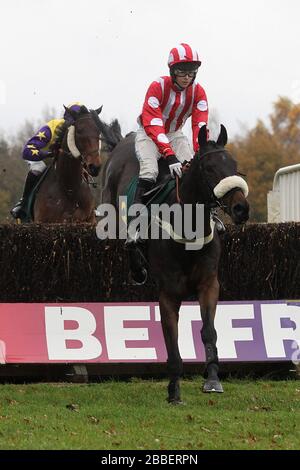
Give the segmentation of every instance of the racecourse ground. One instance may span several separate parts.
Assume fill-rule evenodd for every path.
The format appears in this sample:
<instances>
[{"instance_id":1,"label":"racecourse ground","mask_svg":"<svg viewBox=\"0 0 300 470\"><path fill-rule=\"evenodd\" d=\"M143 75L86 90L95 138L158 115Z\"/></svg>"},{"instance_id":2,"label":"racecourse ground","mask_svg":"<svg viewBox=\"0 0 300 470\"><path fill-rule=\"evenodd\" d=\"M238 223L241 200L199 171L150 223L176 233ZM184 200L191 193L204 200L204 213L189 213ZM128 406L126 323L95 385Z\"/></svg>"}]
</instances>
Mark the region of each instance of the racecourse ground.
<instances>
[{"instance_id":1,"label":"racecourse ground","mask_svg":"<svg viewBox=\"0 0 300 470\"><path fill-rule=\"evenodd\" d=\"M201 393L202 379L196 378L182 381L182 398L186 404L179 406L171 406L165 402L167 381L133 379L129 382L119 381L108 381L96 384L70 384L64 383L50 384L0 385L0 449L146 449L300 449L300 383L296 380L278 381L228 380L223 382L225 393L220 395L209 395Z\"/></svg>"}]
</instances>

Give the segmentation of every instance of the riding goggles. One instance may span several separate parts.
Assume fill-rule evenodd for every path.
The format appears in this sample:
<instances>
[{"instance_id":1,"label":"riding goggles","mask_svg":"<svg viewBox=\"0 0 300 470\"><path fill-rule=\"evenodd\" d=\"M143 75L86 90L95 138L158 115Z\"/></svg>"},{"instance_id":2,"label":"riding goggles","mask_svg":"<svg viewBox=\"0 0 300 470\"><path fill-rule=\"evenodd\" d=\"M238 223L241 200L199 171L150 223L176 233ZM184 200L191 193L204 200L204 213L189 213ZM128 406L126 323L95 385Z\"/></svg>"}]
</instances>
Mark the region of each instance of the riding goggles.
<instances>
[{"instance_id":1,"label":"riding goggles","mask_svg":"<svg viewBox=\"0 0 300 470\"><path fill-rule=\"evenodd\" d=\"M194 78L196 76L198 69L197 67L197 69L188 71L181 70L179 69L175 69L174 72L176 76L181 77L185 77L187 74L189 78Z\"/></svg>"}]
</instances>

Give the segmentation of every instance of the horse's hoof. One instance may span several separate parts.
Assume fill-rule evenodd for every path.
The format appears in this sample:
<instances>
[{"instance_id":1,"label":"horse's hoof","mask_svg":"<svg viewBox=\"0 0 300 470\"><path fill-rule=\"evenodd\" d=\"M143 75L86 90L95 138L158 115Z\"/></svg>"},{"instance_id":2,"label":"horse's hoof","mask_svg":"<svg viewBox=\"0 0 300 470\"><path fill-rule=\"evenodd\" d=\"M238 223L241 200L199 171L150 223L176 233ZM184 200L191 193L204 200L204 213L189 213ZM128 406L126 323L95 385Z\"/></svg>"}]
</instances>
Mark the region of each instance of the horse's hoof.
<instances>
[{"instance_id":1,"label":"horse's hoof","mask_svg":"<svg viewBox=\"0 0 300 470\"><path fill-rule=\"evenodd\" d=\"M209 379L204 383L203 388L203 392L206 393L223 393L224 390L223 389L222 385L219 380Z\"/></svg>"},{"instance_id":2,"label":"horse's hoof","mask_svg":"<svg viewBox=\"0 0 300 470\"><path fill-rule=\"evenodd\" d=\"M144 267L142 270L142 271L135 272L131 272L130 279L130 283L131 285L140 286L145 284L147 280L148 276L147 271Z\"/></svg>"}]
</instances>

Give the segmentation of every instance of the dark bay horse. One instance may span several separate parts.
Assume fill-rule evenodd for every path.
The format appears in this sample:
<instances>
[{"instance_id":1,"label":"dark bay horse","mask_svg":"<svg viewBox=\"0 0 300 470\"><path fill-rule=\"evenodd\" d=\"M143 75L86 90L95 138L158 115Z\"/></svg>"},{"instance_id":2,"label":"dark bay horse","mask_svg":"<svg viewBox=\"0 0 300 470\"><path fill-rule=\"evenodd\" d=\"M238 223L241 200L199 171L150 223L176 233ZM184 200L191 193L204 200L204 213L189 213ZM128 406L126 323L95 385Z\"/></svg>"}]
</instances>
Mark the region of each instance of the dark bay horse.
<instances>
[{"instance_id":1,"label":"dark bay horse","mask_svg":"<svg viewBox=\"0 0 300 470\"><path fill-rule=\"evenodd\" d=\"M221 131L217 141L207 141L206 125L200 129L198 139L201 150L195 155L188 169L178 183L178 188L169 194L166 201L169 206L179 201L184 213L186 204L192 204L193 209L199 204L204 204L204 230L203 245L201 249L188 251L184 243L179 243L174 239L148 240L148 256L150 267L159 285L159 302L162 327L168 356L167 363L170 380L168 387L168 401L175 404L181 403L179 380L183 370L178 344L178 327L179 311L182 300L195 294L199 301L203 325L201 335L206 355L206 380L202 390L206 392L223 392L218 376L219 364L216 345L217 337L214 320L219 295L218 266L220 255L220 239L212 221L210 212L212 207L221 206L225 212L229 214L235 224L247 222L249 215L249 206L247 200L248 188L246 182L238 175L236 162L225 148L227 141L227 133L225 127L221 125ZM134 153L134 135L129 135L115 148L106 167L106 185L102 200L117 205L118 195L124 195L126 187L133 176L137 174L139 165ZM192 212L190 224L194 224L195 213Z\"/></svg>"},{"instance_id":2,"label":"dark bay horse","mask_svg":"<svg viewBox=\"0 0 300 470\"><path fill-rule=\"evenodd\" d=\"M42 183L36 196L33 211L34 222L50 223L69 222L95 222L95 207L94 198L90 186L93 178L98 175L105 158L105 153L112 150L121 138L121 133L114 132L109 126L101 121L99 117L102 107L96 110L89 110L83 105L78 113L68 109L74 120L72 125L65 123L57 140L54 151L55 161Z\"/></svg>"}]
</instances>

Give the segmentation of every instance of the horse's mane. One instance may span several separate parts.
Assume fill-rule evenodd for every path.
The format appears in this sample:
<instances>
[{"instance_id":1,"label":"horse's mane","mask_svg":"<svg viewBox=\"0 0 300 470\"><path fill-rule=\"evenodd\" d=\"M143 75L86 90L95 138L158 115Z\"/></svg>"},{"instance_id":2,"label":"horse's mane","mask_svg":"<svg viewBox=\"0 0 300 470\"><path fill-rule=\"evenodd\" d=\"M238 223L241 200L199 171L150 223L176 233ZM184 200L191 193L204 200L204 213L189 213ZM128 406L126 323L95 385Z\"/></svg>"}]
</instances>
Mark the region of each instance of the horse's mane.
<instances>
[{"instance_id":1,"label":"horse's mane","mask_svg":"<svg viewBox=\"0 0 300 470\"><path fill-rule=\"evenodd\" d=\"M96 111L94 110L89 110L84 106L82 106L77 114L78 118L85 114L91 114L99 129L104 141L105 141L110 151L112 151L119 141L123 138L120 125L117 119L112 120L109 125L102 121L100 119ZM66 132L72 123L66 120L57 130L57 135L55 140L52 146L54 149L58 149L61 146Z\"/></svg>"},{"instance_id":2,"label":"horse's mane","mask_svg":"<svg viewBox=\"0 0 300 470\"><path fill-rule=\"evenodd\" d=\"M52 145L52 147L54 151L59 149L61 147L65 134L71 123L67 121L63 121L65 122L60 126L59 126L57 130L57 134L54 142Z\"/></svg>"},{"instance_id":3,"label":"horse's mane","mask_svg":"<svg viewBox=\"0 0 300 470\"><path fill-rule=\"evenodd\" d=\"M199 149L195 154L192 160L192 161L195 160L195 157L201 157L201 153L202 154L208 151L218 150L221 148L223 148L219 146L221 145L216 142L217 141L212 140L208 140L205 145L205 149L202 149L202 151Z\"/></svg>"},{"instance_id":4,"label":"horse's mane","mask_svg":"<svg viewBox=\"0 0 300 470\"><path fill-rule=\"evenodd\" d=\"M216 141L212 140L208 140L207 142L207 146L209 146L209 145L215 148L216 148L218 144L217 143Z\"/></svg>"},{"instance_id":5,"label":"horse's mane","mask_svg":"<svg viewBox=\"0 0 300 470\"><path fill-rule=\"evenodd\" d=\"M216 149L220 148L220 146L216 141L212 140L208 140L205 147L206 151L208 146L209 148L210 149Z\"/></svg>"},{"instance_id":6,"label":"horse's mane","mask_svg":"<svg viewBox=\"0 0 300 470\"><path fill-rule=\"evenodd\" d=\"M127 137L132 135L137 133L133 131L131 131L125 135L125 138L127 138Z\"/></svg>"},{"instance_id":7,"label":"horse's mane","mask_svg":"<svg viewBox=\"0 0 300 470\"><path fill-rule=\"evenodd\" d=\"M90 109L90 113L92 114L95 121L101 133L104 140L108 146L111 152L114 148L123 138L120 125L117 119L112 120L109 125L100 119L96 111Z\"/></svg>"}]
</instances>

